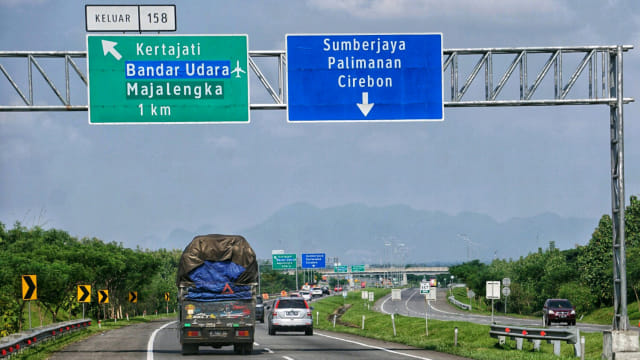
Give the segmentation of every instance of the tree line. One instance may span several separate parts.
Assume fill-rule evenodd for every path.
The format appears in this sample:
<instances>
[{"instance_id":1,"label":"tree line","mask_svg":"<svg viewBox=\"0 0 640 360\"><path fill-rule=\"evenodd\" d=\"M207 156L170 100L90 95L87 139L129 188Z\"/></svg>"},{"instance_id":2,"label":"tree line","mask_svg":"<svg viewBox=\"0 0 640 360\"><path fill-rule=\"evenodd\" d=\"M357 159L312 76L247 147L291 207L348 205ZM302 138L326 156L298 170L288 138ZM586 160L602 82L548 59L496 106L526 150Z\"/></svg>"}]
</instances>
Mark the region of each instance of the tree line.
<instances>
[{"instance_id":1,"label":"tree line","mask_svg":"<svg viewBox=\"0 0 640 360\"><path fill-rule=\"evenodd\" d=\"M174 307L176 298L175 276L182 250L149 250L124 248L121 243L105 242L96 238L76 238L61 230L53 229L45 230L40 227L26 228L17 222L10 230L0 221L0 337L23 329L27 301L22 300L22 275L37 275L37 304L54 322L64 320L61 316L77 318L82 315L83 305L77 298L77 285L91 285L91 303L86 303L85 316L96 319L120 316L124 313L164 312L166 306ZM98 304L97 290L108 290L109 304ZM137 303L129 303L129 292L137 291ZM170 295L170 304L166 302L164 296L167 291Z\"/></svg>"},{"instance_id":2,"label":"tree line","mask_svg":"<svg viewBox=\"0 0 640 360\"><path fill-rule=\"evenodd\" d=\"M516 260L497 259L488 264L475 260L450 267L451 274L464 283L477 294L486 294L486 281L501 280L506 277L511 279L511 293L508 298L508 311L521 314L535 315L541 312L544 301L548 298L565 298L571 301L580 315L599 308L613 306L613 247L612 218L607 214L601 218L590 239L586 245L564 250L557 249L554 242L550 242L548 249L539 248L537 252L522 256ZM628 302L637 301L640 308L640 202L636 196L631 196L630 205L626 208L625 221L625 236L628 295ZM504 308L504 298L496 305Z\"/></svg>"}]
</instances>

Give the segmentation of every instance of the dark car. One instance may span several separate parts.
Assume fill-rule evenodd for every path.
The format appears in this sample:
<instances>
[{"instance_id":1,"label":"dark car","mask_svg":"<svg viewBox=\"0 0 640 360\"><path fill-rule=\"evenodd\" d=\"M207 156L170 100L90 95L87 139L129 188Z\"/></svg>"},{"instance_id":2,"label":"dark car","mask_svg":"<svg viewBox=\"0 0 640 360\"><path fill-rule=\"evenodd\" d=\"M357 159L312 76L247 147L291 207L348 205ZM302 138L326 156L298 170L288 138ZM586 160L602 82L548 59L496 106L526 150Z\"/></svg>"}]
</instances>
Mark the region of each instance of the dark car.
<instances>
[{"instance_id":1,"label":"dark car","mask_svg":"<svg viewBox=\"0 0 640 360\"><path fill-rule=\"evenodd\" d=\"M543 323L546 327L554 323L566 323L570 326L572 325L576 325L576 318L575 307L571 304L569 300L565 299L547 299L543 307Z\"/></svg>"},{"instance_id":2,"label":"dark car","mask_svg":"<svg viewBox=\"0 0 640 360\"><path fill-rule=\"evenodd\" d=\"M274 301L272 307L267 308L267 315L268 331L269 335L275 335L277 331L304 331L306 335L313 335L313 326L312 309L302 297L280 297Z\"/></svg>"},{"instance_id":3,"label":"dark car","mask_svg":"<svg viewBox=\"0 0 640 360\"><path fill-rule=\"evenodd\" d=\"M260 295L256 297L256 302L255 313L256 321L261 321L259 322L264 323L264 306L263 299Z\"/></svg>"}]
</instances>

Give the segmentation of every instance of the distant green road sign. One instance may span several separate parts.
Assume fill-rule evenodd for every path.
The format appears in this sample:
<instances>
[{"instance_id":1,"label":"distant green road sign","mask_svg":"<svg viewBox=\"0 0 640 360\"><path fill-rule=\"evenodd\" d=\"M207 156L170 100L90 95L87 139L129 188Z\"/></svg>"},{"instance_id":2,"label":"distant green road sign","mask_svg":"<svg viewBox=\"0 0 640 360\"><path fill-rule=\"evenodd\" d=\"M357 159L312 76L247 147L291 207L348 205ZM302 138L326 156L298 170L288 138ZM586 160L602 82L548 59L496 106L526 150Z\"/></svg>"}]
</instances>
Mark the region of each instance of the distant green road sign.
<instances>
[{"instance_id":1,"label":"distant green road sign","mask_svg":"<svg viewBox=\"0 0 640 360\"><path fill-rule=\"evenodd\" d=\"M338 266L334 266L334 272L348 272L348 266L344 265L336 265Z\"/></svg>"},{"instance_id":2,"label":"distant green road sign","mask_svg":"<svg viewBox=\"0 0 640 360\"><path fill-rule=\"evenodd\" d=\"M365 265L352 265L351 267L351 271L354 272L365 272Z\"/></svg>"},{"instance_id":3,"label":"distant green road sign","mask_svg":"<svg viewBox=\"0 0 640 360\"><path fill-rule=\"evenodd\" d=\"M249 123L248 39L247 35L95 35L87 35L87 44L89 124L184 123Z\"/></svg>"},{"instance_id":4,"label":"distant green road sign","mask_svg":"<svg viewBox=\"0 0 640 360\"><path fill-rule=\"evenodd\" d=\"M297 265L297 258L296 254L272 254L272 268L273 270L296 269Z\"/></svg>"}]
</instances>

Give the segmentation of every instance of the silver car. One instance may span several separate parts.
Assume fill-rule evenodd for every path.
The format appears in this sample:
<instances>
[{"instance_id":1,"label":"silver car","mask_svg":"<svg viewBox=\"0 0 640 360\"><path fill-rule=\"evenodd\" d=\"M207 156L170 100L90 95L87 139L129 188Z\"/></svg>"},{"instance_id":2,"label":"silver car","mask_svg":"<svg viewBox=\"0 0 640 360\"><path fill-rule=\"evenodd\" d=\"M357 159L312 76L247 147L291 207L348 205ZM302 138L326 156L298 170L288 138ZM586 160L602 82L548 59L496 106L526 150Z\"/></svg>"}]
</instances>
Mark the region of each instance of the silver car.
<instances>
[{"instance_id":1,"label":"silver car","mask_svg":"<svg viewBox=\"0 0 640 360\"><path fill-rule=\"evenodd\" d=\"M269 335L275 335L277 331L304 331L307 336L313 335L313 324L312 311L313 307L309 307L307 301L300 297L280 297L275 300L272 305L267 308L268 314L268 331Z\"/></svg>"}]
</instances>

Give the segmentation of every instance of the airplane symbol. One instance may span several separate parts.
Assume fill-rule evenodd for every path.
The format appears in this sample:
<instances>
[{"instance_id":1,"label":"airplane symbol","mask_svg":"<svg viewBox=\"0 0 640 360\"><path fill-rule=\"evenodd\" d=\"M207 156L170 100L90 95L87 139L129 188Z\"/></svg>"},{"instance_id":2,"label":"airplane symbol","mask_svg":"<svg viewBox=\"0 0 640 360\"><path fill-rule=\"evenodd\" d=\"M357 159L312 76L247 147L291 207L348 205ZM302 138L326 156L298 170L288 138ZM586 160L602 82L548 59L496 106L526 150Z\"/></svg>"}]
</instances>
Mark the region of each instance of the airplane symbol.
<instances>
[{"instance_id":1,"label":"airplane symbol","mask_svg":"<svg viewBox=\"0 0 640 360\"><path fill-rule=\"evenodd\" d=\"M236 78L241 78L240 73L246 73L246 71L241 68L238 59L237 64L235 69L231 71L232 75L234 73L236 74Z\"/></svg>"}]
</instances>

